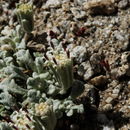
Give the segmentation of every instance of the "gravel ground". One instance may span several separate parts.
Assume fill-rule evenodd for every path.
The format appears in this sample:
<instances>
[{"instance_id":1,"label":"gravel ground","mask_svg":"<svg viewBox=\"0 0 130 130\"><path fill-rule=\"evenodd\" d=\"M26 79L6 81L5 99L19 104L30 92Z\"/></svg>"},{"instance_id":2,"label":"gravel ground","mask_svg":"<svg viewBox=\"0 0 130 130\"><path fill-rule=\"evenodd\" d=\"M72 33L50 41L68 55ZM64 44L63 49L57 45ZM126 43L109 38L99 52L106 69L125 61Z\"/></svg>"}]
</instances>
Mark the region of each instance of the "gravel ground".
<instances>
[{"instance_id":1,"label":"gravel ground","mask_svg":"<svg viewBox=\"0 0 130 130\"><path fill-rule=\"evenodd\" d=\"M47 34L51 34L53 44L55 45L59 42L61 42L67 46L71 53L71 55L74 59L75 66L74 67L76 71L74 75L85 83L85 89L84 93L80 96L78 100L84 97L88 97L90 99L92 107L96 112L96 116L93 114L89 114L91 119L96 117L96 123L99 125L94 128L87 123L89 115L85 121L85 123L90 127L86 127L85 130L94 130L99 129L108 130L130 130L130 7L130 0L38 0L32 0L35 7L34 11L35 28L33 32L33 38L30 38L28 42L28 47L35 51L41 51L46 50L48 44L48 40ZM6 35L7 31L9 32L17 25L17 21L13 11L18 0L4 0L0 2L0 36ZM74 128L74 130L77 130L81 128ZM24 0L20 0L21 2L25 2ZM86 100L83 102L87 102Z\"/></svg>"}]
</instances>

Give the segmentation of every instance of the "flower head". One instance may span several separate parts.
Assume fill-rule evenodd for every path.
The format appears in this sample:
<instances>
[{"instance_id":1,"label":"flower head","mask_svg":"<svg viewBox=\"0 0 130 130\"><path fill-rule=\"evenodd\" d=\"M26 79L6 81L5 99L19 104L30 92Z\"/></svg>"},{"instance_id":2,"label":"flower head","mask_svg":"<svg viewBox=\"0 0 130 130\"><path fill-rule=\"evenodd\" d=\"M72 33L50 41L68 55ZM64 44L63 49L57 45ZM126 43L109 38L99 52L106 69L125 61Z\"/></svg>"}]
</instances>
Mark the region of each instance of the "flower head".
<instances>
[{"instance_id":1,"label":"flower head","mask_svg":"<svg viewBox=\"0 0 130 130\"><path fill-rule=\"evenodd\" d=\"M10 126L16 125L14 126L21 130L26 130L24 129L28 130L29 129L34 130L35 128L34 122L35 124L35 122L32 115L26 112L21 109L18 111L13 112L12 116L11 114L11 121L12 119L13 123L14 124L10 123Z\"/></svg>"},{"instance_id":2,"label":"flower head","mask_svg":"<svg viewBox=\"0 0 130 130\"><path fill-rule=\"evenodd\" d=\"M50 110L50 106L45 102L44 104L43 102L39 104L35 104L35 109L36 115L43 116L45 116L48 112Z\"/></svg>"},{"instance_id":3,"label":"flower head","mask_svg":"<svg viewBox=\"0 0 130 130\"><path fill-rule=\"evenodd\" d=\"M33 6L32 5L27 3L28 4L20 4L17 9L22 12L27 13L27 11L32 11L33 10Z\"/></svg>"},{"instance_id":4,"label":"flower head","mask_svg":"<svg viewBox=\"0 0 130 130\"><path fill-rule=\"evenodd\" d=\"M67 57L67 55L63 53L59 53L61 54L56 54L54 55L56 60L59 66L60 65L64 65L69 62L71 61L71 59Z\"/></svg>"}]
</instances>

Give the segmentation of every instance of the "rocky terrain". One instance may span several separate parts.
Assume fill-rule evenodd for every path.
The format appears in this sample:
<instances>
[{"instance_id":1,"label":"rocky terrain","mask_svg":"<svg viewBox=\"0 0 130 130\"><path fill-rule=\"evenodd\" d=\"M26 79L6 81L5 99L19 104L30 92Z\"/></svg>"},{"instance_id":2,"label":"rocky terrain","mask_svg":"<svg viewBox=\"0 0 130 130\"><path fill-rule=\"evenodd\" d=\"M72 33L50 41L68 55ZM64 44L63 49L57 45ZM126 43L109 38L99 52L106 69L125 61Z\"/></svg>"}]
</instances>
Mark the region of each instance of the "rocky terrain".
<instances>
[{"instance_id":1,"label":"rocky terrain","mask_svg":"<svg viewBox=\"0 0 130 130\"><path fill-rule=\"evenodd\" d=\"M101 130L130 130L130 0L37 0L32 0L34 7L34 29L31 36L28 40L27 45L29 49L35 52L45 52L48 46L49 34L55 47L57 44L62 43L65 45L70 52L70 56L73 57L74 63L74 74L75 78L80 80L84 82L85 90L77 99L79 102L82 101L87 104L87 97L91 104L91 108L85 116L84 122L79 125L70 125L70 128L65 128L65 130ZM9 35L16 25L18 24L16 16L14 14L15 5L19 0L4 0L0 2L0 36ZM85 128L79 128L80 125L85 126ZM29 2L24 0L20 0L20 2ZM61 126L60 129L62 128L65 126ZM58 130L59 128L55 129Z\"/></svg>"}]
</instances>

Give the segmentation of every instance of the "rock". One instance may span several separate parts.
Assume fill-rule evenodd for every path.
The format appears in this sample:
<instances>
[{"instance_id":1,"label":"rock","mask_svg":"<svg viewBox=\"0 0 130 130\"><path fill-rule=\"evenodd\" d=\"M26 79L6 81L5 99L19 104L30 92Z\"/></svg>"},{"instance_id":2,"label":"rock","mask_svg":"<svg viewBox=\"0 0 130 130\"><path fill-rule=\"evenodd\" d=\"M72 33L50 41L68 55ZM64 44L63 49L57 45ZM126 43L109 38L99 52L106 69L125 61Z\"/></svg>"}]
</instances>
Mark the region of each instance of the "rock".
<instances>
[{"instance_id":1,"label":"rock","mask_svg":"<svg viewBox=\"0 0 130 130\"><path fill-rule=\"evenodd\" d=\"M85 47L81 46L76 46L72 51L71 53L70 51L71 57L73 57L75 62L80 63L86 60L87 58L87 52Z\"/></svg>"},{"instance_id":2,"label":"rock","mask_svg":"<svg viewBox=\"0 0 130 130\"><path fill-rule=\"evenodd\" d=\"M112 90L112 94L111 95L114 99L119 97L120 91L122 87L122 85L120 84L118 85Z\"/></svg>"},{"instance_id":3,"label":"rock","mask_svg":"<svg viewBox=\"0 0 130 130\"><path fill-rule=\"evenodd\" d=\"M91 90L93 87L94 89L94 86L90 84L86 84L84 85L85 87L85 91L87 91L87 92Z\"/></svg>"},{"instance_id":4,"label":"rock","mask_svg":"<svg viewBox=\"0 0 130 130\"><path fill-rule=\"evenodd\" d=\"M84 80L87 80L91 78L94 74L94 72L89 62L85 62L81 63L81 64L78 69L78 73L79 75L84 77Z\"/></svg>"},{"instance_id":5,"label":"rock","mask_svg":"<svg viewBox=\"0 0 130 130\"><path fill-rule=\"evenodd\" d=\"M123 64L130 63L130 52L124 52L123 54L122 52L121 59L121 64Z\"/></svg>"},{"instance_id":6,"label":"rock","mask_svg":"<svg viewBox=\"0 0 130 130\"><path fill-rule=\"evenodd\" d=\"M94 72L91 67L90 69L88 66L88 68L84 75L84 80L89 80L94 74Z\"/></svg>"},{"instance_id":7,"label":"rock","mask_svg":"<svg viewBox=\"0 0 130 130\"><path fill-rule=\"evenodd\" d=\"M57 47L57 51L59 47L59 50L61 48L59 44L59 42L56 38L52 38L54 39L51 39L51 41L53 44L56 49Z\"/></svg>"},{"instance_id":8,"label":"rock","mask_svg":"<svg viewBox=\"0 0 130 130\"><path fill-rule=\"evenodd\" d=\"M127 7L128 5L128 0L121 0L118 4L118 8L123 9Z\"/></svg>"},{"instance_id":9,"label":"rock","mask_svg":"<svg viewBox=\"0 0 130 130\"><path fill-rule=\"evenodd\" d=\"M130 69L129 65L125 64L127 65L121 65L123 66L119 67L118 72L119 76L121 76L125 75L130 76Z\"/></svg>"},{"instance_id":10,"label":"rock","mask_svg":"<svg viewBox=\"0 0 130 130\"><path fill-rule=\"evenodd\" d=\"M105 85L108 81L108 78L105 76L101 75L93 78L89 81L92 85L97 86L101 86Z\"/></svg>"},{"instance_id":11,"label":"rock","mask_svg":"<svg viewBox=\"0 0 130 130\"><path fill-rule=\"evenodd\" d=\"M82 77L84 75L85 71L84 67L85 63L86 62L82 63L79 67L77 72L79 76L80 75Z\"/></svg>"},{"instance_id":12,"label":"rock","mask_svg":"<svg viewBox=\"0 0 130 130\"><path fill-rule=\"evenodd\" d=\"M112 104L105 104L107 105L103 106L103 110L106 111L112 110L113 109Z\"/></svg>"},{"instance_id":13,"label":"rock","mask_svg":"<svg viewBox=\"0 0 130 130\"><path fill-rule=\"evenodd\" d=\"M112 80L112 82L108 84L108 88L113 88L119 84L118 80Z\"/></svg>"},{"instance_id":14,"label":"rock","mask_svg":"<svg viewBox=\"0 0 130 130\"><path fill-rule=\"evenodd\" d=\"M87 22L84 23L85 26L90 27L91 27L93 23L88 19Z\"/></svg>"},{"instance_id":15,"label":"rock","mask_svg":"<svg viewBox=\"0 0 130 130\"><path fill-rule=\"evenodd\" d=\"M11 45L5 44L6 45L2 45L0 48L0 50L5 51L13 51L13 49Z\"/></svg>"},{"instance_id":16,"label":"rock","mask_svg":"<svg viewBox=\"0 0 130 130\"><path fill-rule=\"evenodd\" d=\"M130 68L128 64L124 64L126 65L122 65L121 67L115 68L111 70L111 76L114 78L120 78L122 76L126 76L124 75L129 76L130 76Z\"/></svg>"},{"instance_id":17,"label":"rock","mask_svg":"<svg viewBox=\"0 0 130 130\"><path fill-rule=\"evenodd\" d=\"M113 94L119 94L120 90L117 88L116 87L113 91Z\"/></svg>"},{"instance_id":18,"label":"rock","mask_svg":"<svg viewBox=\"0 0 130 130\"><path fill-rule=\"evenodd\" d=\"M70 11L70 3L68 2L66 2L62 4L62 10L66 12Z\"/></svg>"},{"instance_id":19,"label":"rock","mask_svg":"<svg viewBox=\"0 0 130 130\"><path fill-rule=\"evenodd\" d=\"M90 57L90 62L95 74L99 74L101 71L101 65L100 64L102 57L99 53L95 53L91 55L93 56Z\"/></svg>"},{"instance_id":20,"label":"rock","mask_svg":"<svg viewBox=\"0 0 130 130\"><path fill-rule=\"evenodd\" d=\"M106 103L110 104L113 100L113 98L112 97L108 97L106 100Z\"/></svg>"},{"instance_id":21,"label":"rock","mask_svg":"<svg viewBox=\"0 0 130 130\"><path fill-rule=\"evenodd\" d=\"M118 73L117 74L118 68L115 68L110 70L112 71L109 73L111 73L111 77L112 79L116 79L120 77Z\"/></svg>"},{"instance_id":22,"label":"rock","mask_svg":"<svg viewBox=\"0 0 130 130\"><path fill-rule=\"evenodd\" d=\"M55 8L60 6L61 5L61 1L59 0L47 0L46 5L47 7L51 7Z\"/></svg>"},{"instance_id":23,"label":"rock","mask_svg":"<svg viewBox=\"0 0 130 130\"><path fill-rule=\"evenodd\" d=\"M130 124L126 124L128 125L124 125L119 129L122 130L126 130L130 129Z\"/></svg>"},{"instance_id":24,"label":"rock","mask_svg":"<svg viewBox=\"0 0 130 130\"><path fill-rule=\"evenodd\" d=\"M111 95L114 99L117 98L118 98L118 94L111 94Z\"/></svg>"},{"instance_id":25,"label":"rock","mask_svg":"<svg viewBox=\"0 0 130 130\"><path fill-rule=\"evenodd\" d=\"M101 14L105 15L109 15L115 13L117 10L114 2L116 1L113 0L91 0L93 1L89 1L84 3L84 8L90 13L88 14L99 15L103 15Z\"/></svg>"},{"instance_id":26,"label":"rock","mask_svg":"<svg viewBox=\"0 0 130 130\"><path fill-rule=\"evenodd\" d=\"M114 37L118 40L124 42L122 41L126 41L128 36L126 36L126 35L122 30L118 31L117 30L113 32Z\"/></svg>"},{"instance_id":27,"label":"rock","mask_svg":"<svg viewBox=\"0 0 130 130\"><path fill-rule=\"evenodd\" d=\"M66 3L71 1L70 0L61 0L62 3Z\"/></svg>"},{"instance_id":28,"label":"rock","mask_svg":"<svg viewBox=\"0 0 130 130\"><path fill-rule=\"evenodd\" d=\"M76 3L79 5L83 5L83 3L88 1L90 0L75 0L75 4Z\"/></svg>"},{"instance_id":29,"label":"rock","mask_svg":"<svg viewBox=\"0 0 130 130\"><path fill-rule=\"evenodd\" d=\"M12 36L10 35L14 32L13 31L9 26L5 26L3 30L2 29L1 34L7 36Z\"/></svg>"},{"instance_id":30,"label":"rock","mask_svg":"<svg viewBox=\"0 0 130 130\"><path fill-rule=\"evenodd\" d=\"M81 64L78 69L78 72L77 73L85 79L83 80L89 80L94 74L94 72L89 62L88 61L86 62L81 63Z\"/></svg>"},{"instance_id":31,"label":"rock","mask_svg":"<svg viewBox=\"0 0 130 130\"><path fill-rule=\"evenodd\" d=\"M71 7L71 11L75 18L77 19L81 19L85 18L86 14L86 12L81 10L82 9L78 8L73 7L72 9Z\"/></svg>"}]
</instances>

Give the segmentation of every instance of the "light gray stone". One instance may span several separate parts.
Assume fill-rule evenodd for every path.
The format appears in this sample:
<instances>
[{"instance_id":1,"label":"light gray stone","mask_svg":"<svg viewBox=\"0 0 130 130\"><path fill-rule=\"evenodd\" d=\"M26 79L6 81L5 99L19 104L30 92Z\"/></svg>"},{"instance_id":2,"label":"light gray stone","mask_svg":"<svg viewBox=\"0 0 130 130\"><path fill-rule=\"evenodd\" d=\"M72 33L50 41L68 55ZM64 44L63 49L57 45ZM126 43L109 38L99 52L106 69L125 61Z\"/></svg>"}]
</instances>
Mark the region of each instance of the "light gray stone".
<instances>
[{"instance_id":1,"label":"light gray stone","mask_svg":"<svg viewBox=\"0 0 130 130\"><path fill-rule=\"evenodd\" d=\"M106 104L107 102L108 104L112 102L113 98L112 97L108 97L106 100Z\"/></svg>"},{"instance_id":2,"label":"light gray stone","mask_svg":"<svg viewBox=\"0 0 130 130\"><path fill-rule=\"evenodd\" d=\"M108 111L108 110L112 110L113 109L112 104L105 104L107 105L103 106L103 110Z\"/></svg>"},{"instance_id":3,"label":"light gray stone","mask_svg":"<svg viewBox=\"0 0 130 130\"><path fill-rule=\"evenodd\" d=\"M118 3L118 7L122 9L126 8L128 4L128 0L122 0Z\"/></svg>"},{"instance_id":4,"label":"light gray stone","mask_svg":"<svg viewBox=\"0 0 130 130\"><path fill-rule=\"evenodd\" d=\"M61 5L61 0L47 0L46 5L48 7L57 7Z\"/></svg>"},{"instance_id":5,"label":"light gray stone","mask_svg":"<svg viewBox=\"0 0 130 130\"><path fill-rule=\"evenodd\" d=\"M77 46L72 50L71 55L77 63L80 63L86 60L87 56L87 52L85 47L81 46Z\"/></svg>"}]
</instances>

